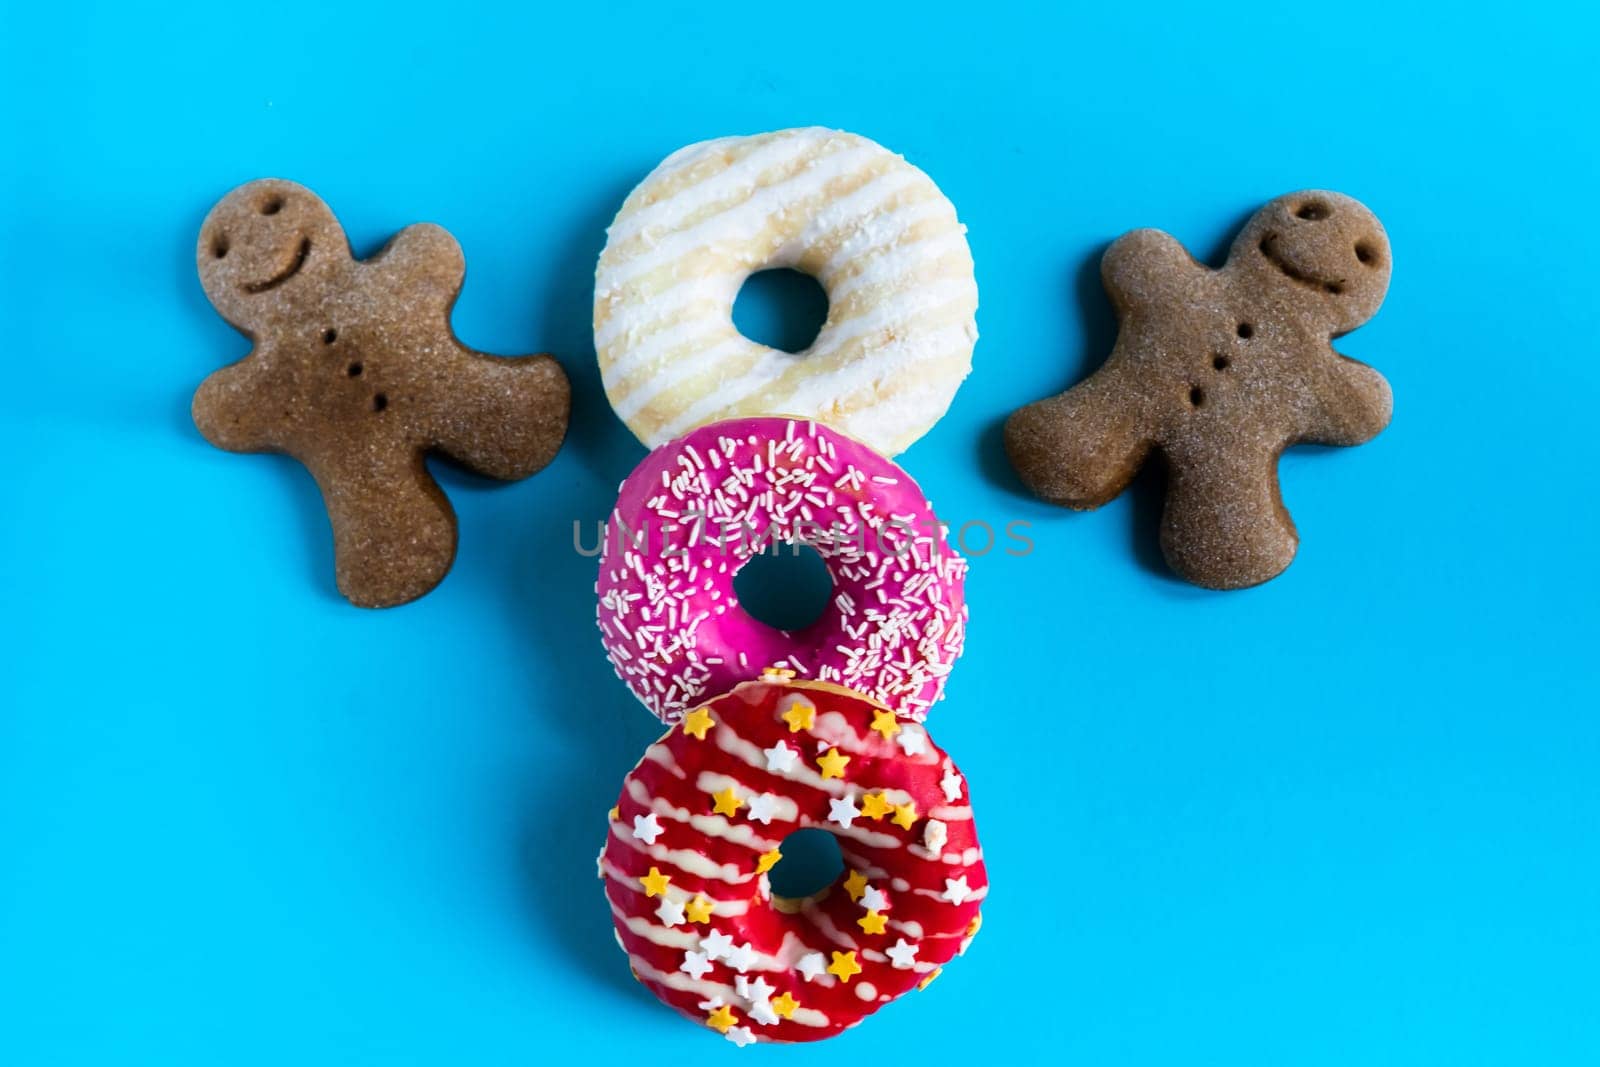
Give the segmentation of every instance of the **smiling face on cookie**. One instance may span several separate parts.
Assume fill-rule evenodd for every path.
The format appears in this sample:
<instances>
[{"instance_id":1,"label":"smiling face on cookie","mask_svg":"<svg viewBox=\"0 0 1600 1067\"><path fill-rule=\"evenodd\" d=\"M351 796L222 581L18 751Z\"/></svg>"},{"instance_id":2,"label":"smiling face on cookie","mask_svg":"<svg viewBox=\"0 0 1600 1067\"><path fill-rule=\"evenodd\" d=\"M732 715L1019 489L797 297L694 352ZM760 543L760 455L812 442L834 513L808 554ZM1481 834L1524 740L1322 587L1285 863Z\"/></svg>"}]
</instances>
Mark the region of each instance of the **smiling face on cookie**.
<instances>
[{"instance_id":1,"label":"smiling face on cookie","mask_svg":"<svg viewBox=\"0 0 1600 1067\"><path fill-rule=\"evenodd\" d=\"M1386 234L1375 216L1357 201L1339 194L1321 191L1304 191L1275 199L1255 214L1237 239L1230 261L1260 281L1303 303L1335 335L1345 333L1367 321L1376 312L1386 293L1391 269L1390 248Z\"/></svg>"},{"instance_id":2,"label":"smiling face on cookie","mask_svg":"<svg viewBox=\"0 0 1600 1067\"><path fill-rule=\"evenodd\" d=\"M248 183L232 191L212 209L202 226L196 252L198 270L208 298L229 321L247 330L262 316L265 304L293 297L329 264L348 256L348 244L338 222L321 200L302 186L275 178Z\"/></svg>"}]
</instances>

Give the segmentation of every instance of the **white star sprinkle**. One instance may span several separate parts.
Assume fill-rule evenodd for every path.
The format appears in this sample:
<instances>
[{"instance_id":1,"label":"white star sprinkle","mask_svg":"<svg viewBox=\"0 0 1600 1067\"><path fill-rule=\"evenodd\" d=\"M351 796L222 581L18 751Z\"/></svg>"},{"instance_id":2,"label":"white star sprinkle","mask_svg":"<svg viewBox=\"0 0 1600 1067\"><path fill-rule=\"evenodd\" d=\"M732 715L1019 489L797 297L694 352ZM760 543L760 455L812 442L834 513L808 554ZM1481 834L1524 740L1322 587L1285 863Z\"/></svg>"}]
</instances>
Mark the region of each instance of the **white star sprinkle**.
<instances>
[{"instance_id":1,"label":"white star sprinkle","mask_svg":"<svg viewBox=\"0 0 1600 1067\"><path fill-rule=\"evenodd\" d=\"M770 823L776 815L776 810L779 798L772 794L764 793L749 797L748 804L748 812L750 820L759 821L765 825Z\"/></svg>"},{"instance_id":2,"label":"white star sprinkle","mask_svg":"<svg viewBox=\"0 0 1600 1067\"><path fill-rule=\"evenodd\" d=\"M636 839L642 840L648 845L653 845L657 837L664 831L659 824L656 813L652 812L646 815L635 816L633 822L632 836Z\"/></svg>"},{"instance_id":3,"label":"white star sprinkle","mask_svg":"<svg viewBox=\"0 0 1600 1067\"><path fill-rule=\"evenodd\" d=\"M914 968L919 945L907 943L904 938L900 938L895 945L884 951L896 969L908 970Z\"/></svg>"},{"instance_id":4,"label":"white star sprinkle","mask_svg":"<svg viewBox=\"0 0 1600 1067\"><path fill-rule=\"evenodd\" d=\"M948 803L954 803L960 800L963 777L950 768L943 777L940 783Z\"/></svg>"},{"instance_id":5,"label":"white star sprinkle","mask_svg":"<svg viewBox=\"0 0 1600 1067\"><path fill-rule=\"evenodd\" d=\"M766 758L768 772L787 773L794 769L799 758L799 752L791 748L783 741L779 740L774 747L763 750Z\"/></svg>"},{"instance_id":6,"label":"white star sprinkle","mask_svg":"<svg viewBox=\"0 0 1600 1067\"><path fill-rule=\"evenodd\" d=\"M684 903L680 901L675 901L664 896L655 913L664 926L673 927L681 924L684 920Z\"/></svg>"},{"instance_id":7,"label":"white star sprinkle","mask_svg":"<svg viewBox=\"0 0 1600 1067\"><path fill-rule=\"evenodd\" d=\"M723 1006L725 1002L723 996L717 995L698 1003L698 1008L707 1012L711 1012Z\"/></svg>"},{"instance_id":8,"label":"white star sprinkle","mask_svg":"<svg viewBox=\"0 0 1600 1067\"><path fill-rule=\"evenodd\" d=\"M940 820L930 819L925 826L924 839L924 845L931 852L937 853L941 852L948 839L948 833L946 824Z\"/></svg>"},{"instance_id":9,"label":"white star sprinkle","mask_svg":"<svg viewBox=\"0 0 1600 1067\"><path fill-rule=\"evenodd\" d=\"M732 937L715 929L711 929L701 939L700 946L711 960L726 958L732 948Z\"/></svg>"},{"instance_id":10,"label":"white star sprinkle","mask_svg":"<svg viewBox=\"0 0 1600 1067\"><path fill-rule=\"evenodd\" d=\"M945 879L945 889L940 898L956 905L959 905L972 895L973 891L968 885L966 876L963 875L955 879Z\"/></svg>"},{"instance_id":11,"label":"white star sprinkle","mask_svg":"<svg viewBox=\"0 0 1600 1067\"><path fill-rule=\"evenodd\" d=\"M826 960L821 952L813 952L805 955L797 962L796 969L808 983L826 971Z\"/></svg>"},{"instance_id":12,"label":"white star sprinkle","mask_svg":"<svg viewBox=\"0 0 1600 1067\"><path fill-rule=\"evenodd\" d=\"M760 1024L767 1025L778 1025L779 1018L769 1001L764 999L753 1002L749 1011L750 1017Z\"/></svg>"},{"instance_id":13,"label":"white star sprinkle","mask_svg":"<svg viewBox=\"0 0 1600 1067\"><path fill-rule=\"evenodd\" d=\"M751 1029L746 1026L733 1026L726 1032L725 1037L738 1047L742 1048L755 1042L756 1038Z\"/></svg>"},{"instance_id":14,"label":"white star sprinkle","mask_svg":"<svg viewBox=\"0 0 1600 1067\"><path fill-rule=\"evenodd\" d=\"M907 725L901 731L895 738L907 757L915 757L926 751L927 735L923 728Z\"/></svg>"},{"instance_id":15,"label":"white star sprinkle","mask_svg":"<svg viewBox=\"0 0 1600 1067\"><path fill-rule=\"evenodd\" d=\"M741 972L749 970L756 963L757 956L752 943L747 941L743 946L729 950L725 957L727 963L732 967Z\"/></svg>"},{"instance_id":16,"label":"white star sprinkle","mask_svg":"<svg viewBox=\"0 0 1600 1067\"><path fill-rule=\"evenodd\" d=\"M851 797L843 798L831 798L829 802L830 806L829 821L833 821L847 829L851 828L852 822L861 813L855 805Z\"/></svg>"},{"instance_id":17,"label":"white star sprinkle","mask_svg":"<svg viewBox=\"0 0 1600 1067\"><path fill-rule=\"evenodd\" d=\"M759 976L752 980L745 975L740 974L735 976L734 986L736 993L739 997L752 1001L759 1001L768 1000L775 988L763 978Z\"/></svg>"},{"instance_id":18,"label":"white star sprinkle","mask_svg":"<svg viewBox=\"0 0 1600 1067\"><path fill-rule=\"evenodd\" d=\"M698 980L712 969L712 964L707 954L693 950L686 950L684 962L680 965L679 970L690 975L694 979Z\"/></svg>"},{"instance_id":19,"label":"white star sprinkle","mask_svg":"<svg viewBox=\"0 0 1600 1067\"><path fill-rule=\"evenodd\" d=\"M868 911L879 912L887 910L888 902L886 895L876 887L868 885L864 890L860 903L861 907Z\"/></svg>"}]
</instances>

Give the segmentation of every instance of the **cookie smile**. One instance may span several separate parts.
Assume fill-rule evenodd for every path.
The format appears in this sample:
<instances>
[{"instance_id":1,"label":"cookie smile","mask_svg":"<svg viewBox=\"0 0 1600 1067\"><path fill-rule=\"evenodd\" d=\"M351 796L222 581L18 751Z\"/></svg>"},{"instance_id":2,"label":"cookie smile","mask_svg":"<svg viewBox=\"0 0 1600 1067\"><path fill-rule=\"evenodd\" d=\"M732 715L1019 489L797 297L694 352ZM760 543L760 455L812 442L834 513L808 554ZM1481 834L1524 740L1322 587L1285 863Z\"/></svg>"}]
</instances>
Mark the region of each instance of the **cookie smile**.
<instances>
[{"instance_id":1,"label":"cookie smile","mask_svg":"<svg viewBox=\"0 0 1600 1067\"><path fill-rule=\"evenodd\" d=\"M243 286L244 291L251 294L259 294L281 285L300 271L308 258L311 247L310 238L302 238L293 261L282 271L263 281L248 283Z\"/></svg>"},{"instance_id":2,"label":"cookie smile","mask_svg":"<svg viewBox=\"0 0 1600 1067\"><path fill-rule=\"evenodd\" d=\"M1338 295L1344 292L1343 280L1326 280L1304 272L1285 260L1277 254L1278 234L1267 234L1260 242L1258 247L1265 258L1287 277L1301 284L1322 290L1333 295Z\"/></svg>"}]
</instances>

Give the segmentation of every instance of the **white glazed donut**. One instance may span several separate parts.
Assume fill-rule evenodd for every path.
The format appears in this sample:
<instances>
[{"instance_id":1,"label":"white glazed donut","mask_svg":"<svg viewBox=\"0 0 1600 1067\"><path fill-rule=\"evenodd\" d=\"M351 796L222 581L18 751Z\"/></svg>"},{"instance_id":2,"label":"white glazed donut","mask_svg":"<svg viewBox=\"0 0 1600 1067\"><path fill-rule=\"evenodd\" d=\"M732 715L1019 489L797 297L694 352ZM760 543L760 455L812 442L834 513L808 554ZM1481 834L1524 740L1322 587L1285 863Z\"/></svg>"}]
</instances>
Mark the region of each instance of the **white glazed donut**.
<instances>
[{"instance_id":1,"label":"white glazed donut","mask_svg":"<svg viewBox=\"0 0 1600 1067\"><path fill-rule=\"evenodd\" d=\"M971 367L977 295L970 250L953 206L923 172L867 138L822 127L705 141L669 155L628 197L614 221L597 268L594 313L595 342L606 392L618 415L645 444L655 447L705 423L746 416L781 415L816 419L890 456L901 452L941 418ZM817 277L829 299L828 317L811 348L793 355L745 339L731 321L732 304L749 274L775 267L791 267Z\"/></svg>"}]
</instances>

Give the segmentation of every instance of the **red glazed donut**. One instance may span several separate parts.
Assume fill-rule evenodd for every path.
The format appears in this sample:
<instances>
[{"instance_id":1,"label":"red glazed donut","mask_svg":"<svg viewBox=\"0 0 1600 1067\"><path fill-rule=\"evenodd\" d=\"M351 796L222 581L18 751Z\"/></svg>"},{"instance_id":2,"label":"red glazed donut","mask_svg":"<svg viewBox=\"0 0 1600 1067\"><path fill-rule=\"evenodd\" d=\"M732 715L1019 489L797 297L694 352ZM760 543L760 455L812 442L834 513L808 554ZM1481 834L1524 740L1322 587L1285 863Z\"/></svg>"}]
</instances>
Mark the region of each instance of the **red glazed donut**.
<instances>
[{"instance_id":1,"label":"red glazed donut","mask_svg":"<svg viewBox=\"0 0 1600 1067\"><path fill-rule=\"evenodd\" d=\"M624 482L606 532L597 584L599 628L616 673L660 719L675 723L683 712L748 680L768 664L790 668L799 676L847 686L919 721L942 692L944 679L962 648L966 610L963 594L965 561L949 547L931 505L907 473L862 444L814 422L775 417L731 420L703 427L652 452ZM769 542L810 545L824 559L835 584L828 606L818 621L791 634L768 626L741 610L732 583L737 571Z\"/></svg>"},{"instance_id":2,"label":"red glazed donut","mask_svg":"<svg viewBox=\"0 0 1600 1067\"><path fill-rule=\"evenodd\" d=\"M825 683L788 681L782 672L770 672L692 711L648 751L625 780L599 863L617 932L635 975L666 1004L738 1042L815 1040L836 1034L913 988L927 984L976 932L987 882L965 783L948 756L932 744L924 728L851 691ZM767 875L787 834L805 827L825 828L837 837L847 870L826 890L796 901L772 896Z\"/></svg>"}]
</instances>

